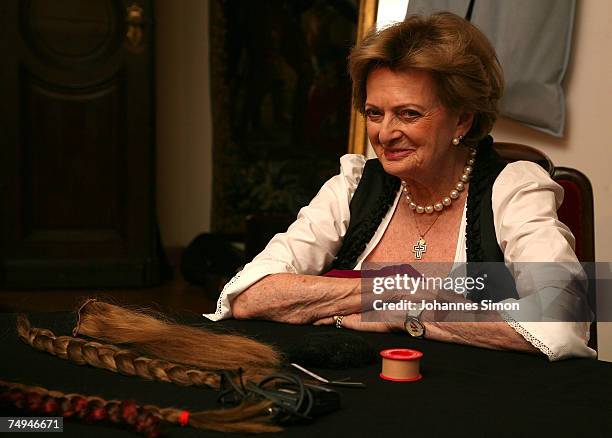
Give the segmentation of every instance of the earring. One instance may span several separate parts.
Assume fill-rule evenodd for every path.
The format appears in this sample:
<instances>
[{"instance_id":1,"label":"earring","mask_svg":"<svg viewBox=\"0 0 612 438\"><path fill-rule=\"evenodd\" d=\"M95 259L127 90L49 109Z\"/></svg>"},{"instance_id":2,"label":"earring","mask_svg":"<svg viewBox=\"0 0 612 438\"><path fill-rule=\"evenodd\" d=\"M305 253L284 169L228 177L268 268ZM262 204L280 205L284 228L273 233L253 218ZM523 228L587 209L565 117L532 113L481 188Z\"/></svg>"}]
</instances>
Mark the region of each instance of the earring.
<instances>
[{"instance_id":1,"label":"earring","mask_svg":"<svg viewBox=\"0 0 612 438\"><path fill-rule=\"evenodd\" d=\"M454 146L458 146L461 142L464 137L461 135L458 137L453 138L452 143Z\"/></svg>"}]
</instances>

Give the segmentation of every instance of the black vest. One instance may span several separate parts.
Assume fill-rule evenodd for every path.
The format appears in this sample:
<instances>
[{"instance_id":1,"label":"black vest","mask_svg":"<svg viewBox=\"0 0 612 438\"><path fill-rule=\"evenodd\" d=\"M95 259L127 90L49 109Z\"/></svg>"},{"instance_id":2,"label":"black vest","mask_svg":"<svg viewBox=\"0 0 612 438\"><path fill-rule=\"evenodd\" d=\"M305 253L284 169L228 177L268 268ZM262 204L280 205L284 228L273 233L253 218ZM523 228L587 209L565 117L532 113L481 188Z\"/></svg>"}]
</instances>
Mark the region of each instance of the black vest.
<instances>
[{"instance_id":1,"label":"black vest","mask_svg":"<svg viewBox=\"0 0 612 438\"><path fill-rule=\"evenodd\" d=\"M503 266L503 263L483 264L478 262L504 262L504 256L497 243L494 224L491 198L493 183L506 164L492 148L492 138L488 136L478 144L475 165L468 191L466 218L466 247L469 276L479 276L487 271L487 288L477 295L471 293L470 298L475 301L486 299L497 301L511 297L518 298L511 275ZM359 257L363 252L392 205L400 186L400 179L385 172L378 158L366 161L362 176L350 204L350 223L341 247L330 269L353 269Z\"/></svg>"}]
</instances>

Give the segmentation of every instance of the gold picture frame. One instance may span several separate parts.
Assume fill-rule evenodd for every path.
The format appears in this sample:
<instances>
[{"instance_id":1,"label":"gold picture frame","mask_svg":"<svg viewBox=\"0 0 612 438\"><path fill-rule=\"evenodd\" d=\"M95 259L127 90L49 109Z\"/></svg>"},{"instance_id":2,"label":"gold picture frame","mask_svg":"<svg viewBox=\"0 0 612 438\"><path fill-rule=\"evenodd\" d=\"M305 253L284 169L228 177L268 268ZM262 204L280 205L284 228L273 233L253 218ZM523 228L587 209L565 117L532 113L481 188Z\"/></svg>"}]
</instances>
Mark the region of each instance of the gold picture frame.
<instances>
[{"instance_id":1,"label":"gold picture frame","mask_svg":"<svg viewBox=\"0 0 612 438\"><path fill-rule=\"evenodd\" d=\"M367 139L365 123L363 115L357 111L353 106L351 112L349 130L348 149L348 153L367 155ZM360 0L356 42L359 42L376 23L378 0Z\"/></svg>"}]
</instances>

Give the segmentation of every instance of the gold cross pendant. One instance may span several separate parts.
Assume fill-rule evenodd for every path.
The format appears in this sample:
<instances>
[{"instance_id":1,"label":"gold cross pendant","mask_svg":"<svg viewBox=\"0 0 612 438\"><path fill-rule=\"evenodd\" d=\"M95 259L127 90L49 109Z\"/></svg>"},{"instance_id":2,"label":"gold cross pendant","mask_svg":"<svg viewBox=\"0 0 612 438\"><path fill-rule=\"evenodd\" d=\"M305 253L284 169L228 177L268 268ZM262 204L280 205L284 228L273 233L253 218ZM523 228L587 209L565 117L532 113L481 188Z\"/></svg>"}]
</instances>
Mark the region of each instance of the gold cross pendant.
<instances>
[{"instance_id":1,"label":"gold cross pendant","mask_svg":"<svg viewBox=\"0 0 612 438\"><path fill-rule=\"evenodd\" d=\"M413 247L412 252L414 253L415 257L417 260L421 260L423 256L423 254L425 254L427 250L427 246L425 240L421 237L418 241Z\"/></svg>"}]
</instances>

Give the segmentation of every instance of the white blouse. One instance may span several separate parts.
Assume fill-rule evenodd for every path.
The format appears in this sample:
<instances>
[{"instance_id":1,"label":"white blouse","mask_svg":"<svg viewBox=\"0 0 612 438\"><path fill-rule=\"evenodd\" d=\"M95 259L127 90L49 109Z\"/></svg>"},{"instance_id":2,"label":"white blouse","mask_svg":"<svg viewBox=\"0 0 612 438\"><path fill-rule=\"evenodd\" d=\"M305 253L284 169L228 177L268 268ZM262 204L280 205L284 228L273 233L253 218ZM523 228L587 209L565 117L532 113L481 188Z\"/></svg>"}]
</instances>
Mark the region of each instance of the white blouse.
<instances>
[{"instance_id":1,"label":"white blouse","mask_svg":"<svg viewBox=\"0 0 612 438\"><path fill-rule=\"evenodd\" d=\"M530 276L520 271L521 262L567 262L579 267L574 251L574 238L569 229L557 219L556 211L563 199L563 189L551 179L547 172L534 162L519 161L507 165L494 182L492 194L492 207L497 240L503 252L506 263L514 276L520 301L540 303L543 298L562 300L567 307L575 304L577 294L563 290L554 290L551 298L551 287L540 292L528 287ZM203 315L215 322L232 316L230 304L235 297L265 276L276 273L319 275L331 264L340 248L350 220L350 202L361 177L366 160L362 155L348 154L340 158L340 173L326 182L308 206L302 208L286 232L275 235L263 251L259 254L226 284L219 298L215 313ZM513 317L512 312L500 312L502 316L515 330L552 360L570 357L596 357L596 352L587 346L590 324L586 322L564 322L560 321L528 322L530 318ZM387 229L400 198L399 190L395 200L365 250L359 257L355 269L360 269L363 261L377 245ZM455 254L455 263L466 263L466 212L464 207ZM576 272L577 276L584 276L583 272Z\"/></svg>"}]
</instances>

